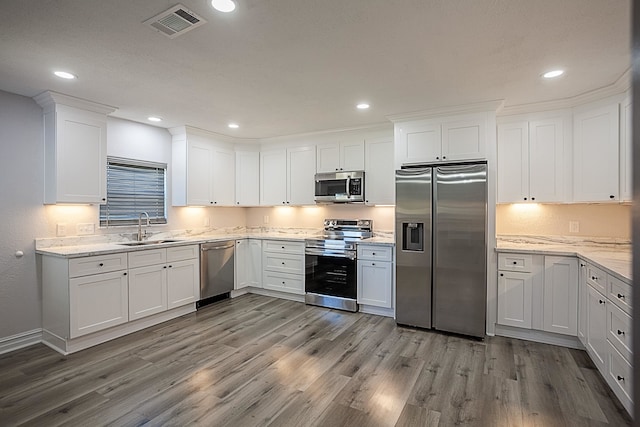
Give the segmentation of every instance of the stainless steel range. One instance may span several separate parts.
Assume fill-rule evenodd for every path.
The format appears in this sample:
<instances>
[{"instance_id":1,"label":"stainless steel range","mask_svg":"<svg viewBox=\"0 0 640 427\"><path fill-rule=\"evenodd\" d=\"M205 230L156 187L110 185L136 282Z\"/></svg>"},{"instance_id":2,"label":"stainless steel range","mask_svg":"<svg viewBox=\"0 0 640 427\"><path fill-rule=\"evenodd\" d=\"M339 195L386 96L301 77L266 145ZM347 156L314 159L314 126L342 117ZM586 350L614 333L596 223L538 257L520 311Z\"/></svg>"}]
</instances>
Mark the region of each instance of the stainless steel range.
<instances>
[{"instance_id":1,"label":"stainless steel range","mask_svg":"<svg viewBox=\"0 0 640 427\"><path fill-rule=\"evenodd\" d=\"M357 299L357 257L356 242L365 239L372 237L372 220L325 219L324 224L324 236L320 239L306 239L305 262L305 302L309 304L355 312L358 311Z\"/></svg>"}]
</instances>

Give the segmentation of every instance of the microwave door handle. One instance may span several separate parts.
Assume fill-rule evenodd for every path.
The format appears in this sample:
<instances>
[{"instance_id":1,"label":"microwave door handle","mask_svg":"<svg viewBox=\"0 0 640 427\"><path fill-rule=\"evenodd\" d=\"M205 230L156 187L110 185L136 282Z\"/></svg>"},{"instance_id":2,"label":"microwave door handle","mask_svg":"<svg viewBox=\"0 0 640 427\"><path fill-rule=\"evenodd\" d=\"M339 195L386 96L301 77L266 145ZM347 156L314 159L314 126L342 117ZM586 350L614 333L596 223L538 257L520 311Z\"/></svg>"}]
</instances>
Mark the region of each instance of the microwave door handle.
<instances>
[{"instance_id":1,"label":"microwave door handle","mask_svg":"<svg viewBox=\"0 0 640 427\"><path fill-rule=\"evenodd\" d=\"M350 191L350 177L347 177L346 184L346 193L348 198L352 197L351 196Z\"/></svg>"}]
</instances>

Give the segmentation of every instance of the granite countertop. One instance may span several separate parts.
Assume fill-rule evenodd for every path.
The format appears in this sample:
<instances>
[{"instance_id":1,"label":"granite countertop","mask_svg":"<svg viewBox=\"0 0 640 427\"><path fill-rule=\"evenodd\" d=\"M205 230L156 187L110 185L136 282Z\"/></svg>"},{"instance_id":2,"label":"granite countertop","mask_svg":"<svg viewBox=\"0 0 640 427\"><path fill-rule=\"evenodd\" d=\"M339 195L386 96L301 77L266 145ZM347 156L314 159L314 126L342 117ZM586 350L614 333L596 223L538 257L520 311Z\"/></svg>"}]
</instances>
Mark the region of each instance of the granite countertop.
<instances>
[{"instance_id":1,"label":"granite countertop","mask_svg":"<svg viewBox=\"0 0 640 427\"><path fill-rule=\"evenodd\" d=\"M320 237L321 232L314 230L300 230L286 229L284 230L234 230L223 232L200 232L196 233L174 232L157 234L145 239L149 241L162 240L176 240L173 242L135 246L128 246L122 244L132 242L130 235L105 235L85 237L44 239L36 239L36 253L40 254L65 258L74 258L124 252L130 252L153 249L205 243L211 242L249 238L268 240L296 240L303 241L307 239ZM381 232L381 234L362 241L361 243L381 245L394 245L395 243L392 233Z\"/></svg>"},{"instance_id":2,"label":"granite countertop","mask_svg":"<svg viewBox=\"0 0 640 427\"><path fill-rule=\"evenodd\" d=\"M544 255L576 256L603 269L614 276L630 284L632 280L632 259L631 242L613 239L559 237L506 236L498 236L496 250L498 252L532 253Z\"/></svg>"}]
</instances>

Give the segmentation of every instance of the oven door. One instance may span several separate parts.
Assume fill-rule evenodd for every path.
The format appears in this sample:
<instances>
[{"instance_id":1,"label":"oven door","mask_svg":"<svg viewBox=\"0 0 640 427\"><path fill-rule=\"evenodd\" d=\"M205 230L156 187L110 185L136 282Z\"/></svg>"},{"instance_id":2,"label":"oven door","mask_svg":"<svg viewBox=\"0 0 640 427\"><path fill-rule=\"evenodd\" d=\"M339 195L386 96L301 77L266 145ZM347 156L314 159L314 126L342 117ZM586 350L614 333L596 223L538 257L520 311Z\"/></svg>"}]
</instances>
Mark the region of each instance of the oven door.
<instances>
[{"instance_id":1,"label":"oven door","mask_svg":"<svg viewBox=\"0 0 640 427\"><path fill-rule=\"evenodd\" d=\"M357 262L355 258L355 254L349 253L345 254L329 253L320 249L311 249L307 248L305 256L305 289L306 293L349 299L355 301L357 297Z\"/></svg>"}]
</instances>

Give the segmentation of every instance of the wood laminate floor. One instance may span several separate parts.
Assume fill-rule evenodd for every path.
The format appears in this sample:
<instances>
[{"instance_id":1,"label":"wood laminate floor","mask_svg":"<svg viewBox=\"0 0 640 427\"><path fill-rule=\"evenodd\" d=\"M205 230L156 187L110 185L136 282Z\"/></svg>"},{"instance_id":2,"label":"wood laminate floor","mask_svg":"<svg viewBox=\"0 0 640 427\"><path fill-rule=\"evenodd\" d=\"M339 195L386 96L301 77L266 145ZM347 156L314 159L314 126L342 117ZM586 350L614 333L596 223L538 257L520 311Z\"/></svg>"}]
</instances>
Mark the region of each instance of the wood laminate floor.
<instances>
[{"instance_id":1,"label":"wood laminate floor","mask_svg":"<svg viewBox=\"0 0 640 427\"><path fill-rule=\"evenodd\" d=\"M337 311L251 294L205 307L198 312L65 357L40 344L0 356L0 425L42 426L135 426L142 425L265 426L548 426L622 426L632 423L584 352L513 339L490 337L481 341L395 326L394 319Z\"/></svg>"}]
</instances>

